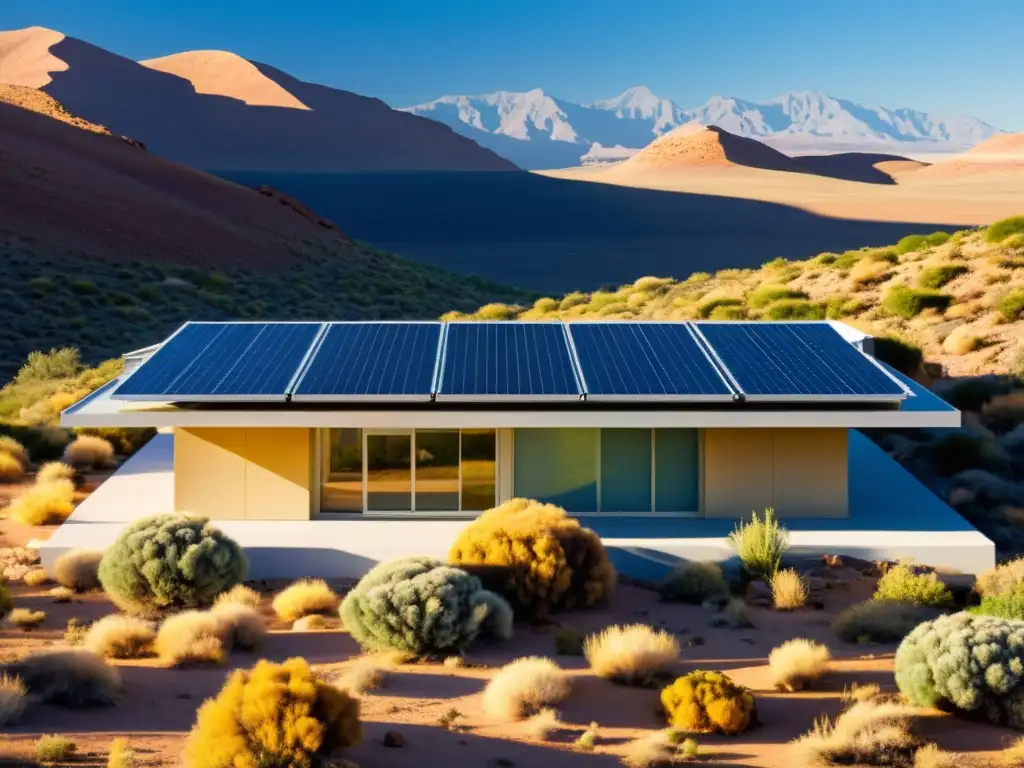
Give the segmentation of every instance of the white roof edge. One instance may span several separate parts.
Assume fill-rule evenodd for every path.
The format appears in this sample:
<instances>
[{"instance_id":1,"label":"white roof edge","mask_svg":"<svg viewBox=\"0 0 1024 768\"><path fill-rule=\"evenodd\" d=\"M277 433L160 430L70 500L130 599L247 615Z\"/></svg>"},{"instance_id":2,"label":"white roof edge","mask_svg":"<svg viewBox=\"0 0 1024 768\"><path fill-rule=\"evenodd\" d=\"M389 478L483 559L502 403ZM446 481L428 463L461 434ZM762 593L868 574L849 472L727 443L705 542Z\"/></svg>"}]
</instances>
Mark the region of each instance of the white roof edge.
<instances>
[{"instance_id":1,"label":"white roof edge","mask_svg":"<svg viewBox=\"0 0 1024 768\"><path fill-rule=\"evenodd\" d=\"M126 358L137 357L151 354L161 346L163 342L159 342L148 346L127 352L126 352L121 355L122 358Z\"/></svg>"}]
</instances>

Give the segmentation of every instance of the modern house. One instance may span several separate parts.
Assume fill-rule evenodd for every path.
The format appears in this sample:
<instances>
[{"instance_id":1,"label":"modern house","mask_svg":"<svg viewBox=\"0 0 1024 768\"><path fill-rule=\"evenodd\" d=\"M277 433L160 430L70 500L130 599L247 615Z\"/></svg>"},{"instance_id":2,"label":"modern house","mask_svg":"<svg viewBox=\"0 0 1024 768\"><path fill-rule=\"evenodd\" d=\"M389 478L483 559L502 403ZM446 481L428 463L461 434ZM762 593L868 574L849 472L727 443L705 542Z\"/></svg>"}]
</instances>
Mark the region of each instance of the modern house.
<instances>
[{"instance_id":1,"label":"modern house","mask_svg":"<svg viewBox=\"0 0 1024 768\"><path fill-rule=\"evenodd\" d=\"M357 576L378 560L414 553L444 557L462 525L482 511L515 496L559 504L601 534L621 570L641 576L658 574L679 558L722 559L730 555L723 540L738 519L771 506L789 528L796 551L916 560L975 573L994 565L994 546L858 431L867 428L952 428L960 425L960 412L871 356L871 338L838 322L613 322L393 322L187 323L160 345L127 354L124 375L63 412L64 426L158 427L160 434L87 499L41 549L45 563L70 547L104 548L132 518L171 510L206 515L248 550L254 577Z\"/></svg>"}]
</instances>

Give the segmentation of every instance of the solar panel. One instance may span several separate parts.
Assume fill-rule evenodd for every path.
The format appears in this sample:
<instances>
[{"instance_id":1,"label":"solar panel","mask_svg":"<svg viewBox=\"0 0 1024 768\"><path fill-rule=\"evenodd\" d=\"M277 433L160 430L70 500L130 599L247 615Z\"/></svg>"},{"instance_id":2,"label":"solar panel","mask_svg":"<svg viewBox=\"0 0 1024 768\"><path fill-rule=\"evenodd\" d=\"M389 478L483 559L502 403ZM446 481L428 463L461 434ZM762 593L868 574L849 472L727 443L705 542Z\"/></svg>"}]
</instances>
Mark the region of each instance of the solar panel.
<instances>
[{"instance_id":1,"label":"solar panel","mask_svg":"<svg viewBox=\"0 0 1024 768\"><path fill-rule=\"evenodd\" d=\"M575 322L567 325L579 363L588 400L705 401L731 401L734 393L696 339L688 324L680 322Z\"/></svg>"},{"instance_id":2,"label":"solar panel","mask_svg":"<svg viewBox=\"0 0 1024 768\"><path fill-rule=\"evenodd\" d=\"M255 400L284 401L287 389L322 327L321 323L188 323L166 341L119 386L111 396L116 399L162 401Z\"/></svg>"},{"instance_id":3,"label":"solar panel","mask_svg":"<svg viewBox=\"0 0 1024 768\"><path fill-rule=\"evenodd\" d=\"M579 399L582 394L572 359L564 325L556 322L464 322L447 324L443 364L437 395L438 399L462 400L511 399L519 398L529 401Z\"/></svg>"},{"instance_id":4,"label":"solar panel","mask_svg":"<svg viewBox=\"0 0 1024 768\"><path fill-rule=\"evenodd\" d=\"M298 401L352 401L427 400L431 399L442 325L436 322L368 322L364 323L331 323L319 342L293 390L292 399Z\"/></svg>"},{"instance_id":5,"label":"solar panel","mask_svg":"<svg viewBox=\"0 0 1024 768\"><path fill-rule=\"evenodd\" d=\"M906 397L906 391L876 363L840 336L829 324L817 322L791 323L698 323L695 331L706 340L713 356L730 375L748 400L811 400L834 401L898 400Z\"/></svg>"}]
</instances>

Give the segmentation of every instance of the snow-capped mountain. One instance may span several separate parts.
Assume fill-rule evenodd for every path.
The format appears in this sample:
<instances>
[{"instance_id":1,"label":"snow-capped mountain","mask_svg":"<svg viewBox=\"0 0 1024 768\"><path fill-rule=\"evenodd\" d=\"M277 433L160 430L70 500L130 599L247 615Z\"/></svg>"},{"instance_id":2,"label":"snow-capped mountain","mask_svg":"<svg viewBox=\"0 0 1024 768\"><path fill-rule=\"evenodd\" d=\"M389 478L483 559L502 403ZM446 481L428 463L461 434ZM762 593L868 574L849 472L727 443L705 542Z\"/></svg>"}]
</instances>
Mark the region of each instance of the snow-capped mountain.
<instances>
[{"instance_id":1,"label":"snow-capped mountain","mask_svg":"<svg viewBox=\"0 0 1024 768\"><path fill-rule=\"evenodd\" d=\"M579 164L595 145L640 149L665 132L688 122L715 125L739 136L757 139L784 151L814 153L842 151L937 152L960 152L1003 131L979 120L963 116L942 116L904 108L896 109L863 105L814 91L790 92L761 104L732 97L715 96L699 107L686 109L640 85L613 98L580 105L562 100L537 89L520 93L503 91L475 96L453 95L404 109L442 122L525 168L538 168Z\"/></svg>"}]
</instances>

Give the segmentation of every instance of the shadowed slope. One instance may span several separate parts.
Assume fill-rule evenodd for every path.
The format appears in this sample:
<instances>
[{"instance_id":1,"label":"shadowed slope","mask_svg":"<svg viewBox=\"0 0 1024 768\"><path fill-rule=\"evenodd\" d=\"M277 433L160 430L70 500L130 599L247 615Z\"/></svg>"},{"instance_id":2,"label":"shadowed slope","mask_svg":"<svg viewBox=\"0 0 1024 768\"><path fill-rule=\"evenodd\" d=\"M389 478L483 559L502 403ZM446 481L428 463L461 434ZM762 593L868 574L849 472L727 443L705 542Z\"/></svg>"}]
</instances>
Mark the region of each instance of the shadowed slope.
<instances>
[{"instance_id":1,"label":"shadowed slope","mask_svg":"<svg viewBox=\"0 0 1024 768\"><path fill-rule=\"evenodd\" d=\"M914 170L927 167L927 163L921 163L897 155L853 152L836 154L799 156L793 159L810 173L838 179L878 184L895 184L899 177Z\"/></svg>"}]
</instances>

